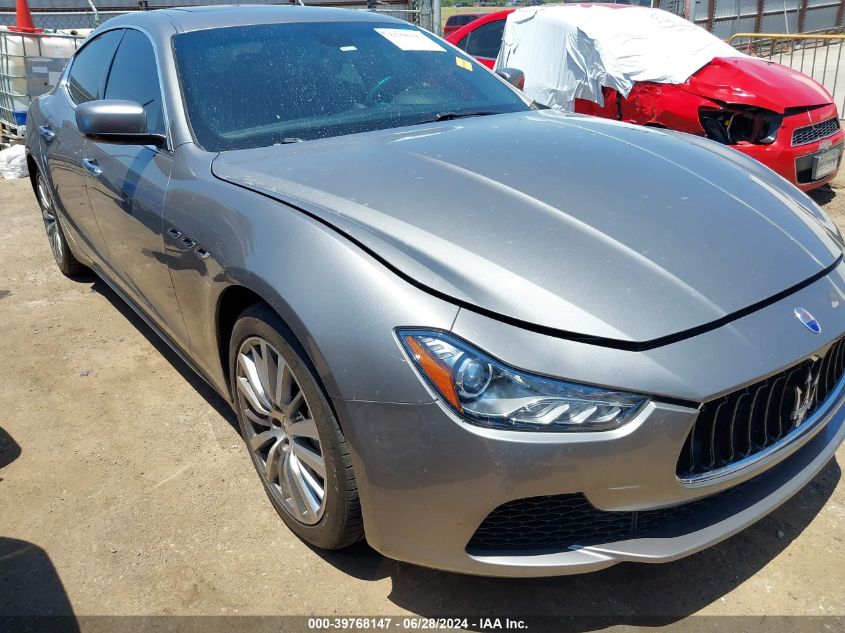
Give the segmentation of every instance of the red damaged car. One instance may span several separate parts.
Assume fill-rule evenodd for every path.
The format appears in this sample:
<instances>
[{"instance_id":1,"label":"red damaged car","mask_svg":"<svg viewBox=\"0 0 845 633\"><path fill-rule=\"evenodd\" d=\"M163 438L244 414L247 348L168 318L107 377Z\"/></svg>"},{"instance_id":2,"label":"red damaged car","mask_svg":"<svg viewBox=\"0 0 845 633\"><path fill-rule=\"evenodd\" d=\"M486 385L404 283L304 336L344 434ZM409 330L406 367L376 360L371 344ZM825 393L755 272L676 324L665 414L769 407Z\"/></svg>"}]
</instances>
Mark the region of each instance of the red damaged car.
<instances>
[{"instance_id":1,"label":"red damaged car","mask_svg":"<svg viewBox=\"0 0 845 633\"><path fill-rule=\"evenodd\" d=\"M518 69L525 74L524 92L538 103L549 107L707 136L756 158L805 191L821 186L833 179L842 159L843 139L838 113L830 94L813 79L780 64L747 56L689 21L661 10L629 5L597 4L576 4L502 11L486 15L453 33L446 39L490 67Z\"/></svg>"}]
</instances>

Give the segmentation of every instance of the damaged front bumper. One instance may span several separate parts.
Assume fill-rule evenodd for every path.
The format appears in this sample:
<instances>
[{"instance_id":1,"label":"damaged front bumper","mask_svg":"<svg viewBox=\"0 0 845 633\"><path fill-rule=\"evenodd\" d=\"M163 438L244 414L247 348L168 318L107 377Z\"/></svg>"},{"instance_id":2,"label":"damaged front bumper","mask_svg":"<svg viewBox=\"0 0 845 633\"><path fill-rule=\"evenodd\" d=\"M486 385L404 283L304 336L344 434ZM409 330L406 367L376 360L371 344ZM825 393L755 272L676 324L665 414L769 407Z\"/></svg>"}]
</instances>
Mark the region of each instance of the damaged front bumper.
<instances>
[{"instance_id":1,"label":"damaged front bumper","mask_svg":"<svg viewBox=\"0 0 845 633\"><path fill-rule=\"evenodd\" d=\"M774 143L767 145L744 143L736 144L735 148L763 163L804 191L815 189L829 182L835 177L841 163L845 133L841 128L836 108L832 103L826 106L785 116Z\"/></svg>"}]
</instances>

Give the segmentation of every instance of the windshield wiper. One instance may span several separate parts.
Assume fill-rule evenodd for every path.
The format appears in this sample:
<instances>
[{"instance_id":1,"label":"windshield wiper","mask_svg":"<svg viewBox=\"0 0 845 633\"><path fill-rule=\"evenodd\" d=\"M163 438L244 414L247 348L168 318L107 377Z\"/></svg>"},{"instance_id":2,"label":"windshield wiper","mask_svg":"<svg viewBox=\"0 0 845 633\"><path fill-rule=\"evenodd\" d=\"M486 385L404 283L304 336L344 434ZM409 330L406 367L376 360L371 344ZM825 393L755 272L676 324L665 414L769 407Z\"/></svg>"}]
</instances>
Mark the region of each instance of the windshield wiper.
<instances>
[{"instance_id":1,"label":"windshield wiper","mask_svg":"<svg viewBox=\"0 0 845 633\"><path fill-rule=\"evenodd\" d=\"M279 145L297 143L304 142L304 139L296 137L286 137L276 142L273 144Z\"/></svg>"},{"instance_id":2,"label":"windshield wiper","mask_svg":"<svg viewBox=\"0 0 845 633\"><path fill-rule=\"evenodd\" d=\"M469 117L493 115L503 113L496 111L470 111L468 112L445 112L439 113L434 117L433 122L437 122L450 120Z\"/></svg>"}]
</instances>

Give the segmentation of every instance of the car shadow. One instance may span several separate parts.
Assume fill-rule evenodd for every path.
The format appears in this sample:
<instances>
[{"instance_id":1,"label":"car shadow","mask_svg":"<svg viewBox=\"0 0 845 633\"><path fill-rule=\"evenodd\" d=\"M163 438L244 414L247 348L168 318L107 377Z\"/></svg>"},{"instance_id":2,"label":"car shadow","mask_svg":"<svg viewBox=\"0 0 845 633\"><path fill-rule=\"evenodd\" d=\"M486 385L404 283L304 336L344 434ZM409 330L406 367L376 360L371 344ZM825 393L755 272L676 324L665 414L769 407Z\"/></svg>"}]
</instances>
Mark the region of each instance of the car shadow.
<instances>
[{"instance_id":1,"label":"car shadow","mask_svg":"<svg viewBox=\"0 0 845 633\"><path fill-rule=\"evenodd\" d=\"M45 630L74 633L80 630L69 599L53 563L43 549L27 541L0 536L0 631L38 631ZM22 454L21 448L4 429L0 426L0 471L14 461Z\"/></svg>"},{"instance_id":2,"label":"car shadow","mask_svg":"<svg viewBox=\"0 0 845 633\"><path fill-rule=\"evenodd\" d=\"M819 205L822 206L832 201L836 196L836 192L829 183L819 188L807 192L809 196Z\"/></svg>"},{"instance_id":3,"label":"car shadow","mask_svg":"<svg viewBox=\"0 0 845 633\"><path fill-rule=\"evenodd\" d=\"M41 548L27 541L0 536L0 630L17 631L53 631L75 633L79 631L79 626L67 594L56 570L47 553Z\"/></svg>"},{"instance_id":4,"label":"car shadow","mask_svg":"<svg viewBox=\"0 0 845 633\"><path fill-rule=\"evenodd\" d=\"M14 461L21 455L21 448L9 434L0 426L0 470Z\"/></svg>"},{"instance_id":5,"label":"car shadow","mask_svg":"<svg viewBox=\"0 0 845 633\"><path fill-rule=\"evenodd\" d=\"M117 311L127 319L148 341L208 403L211 407L239 433L239 428L236 415L229 404L187 364L180 357L114 290L94 273L89 273L75 278L78 283L90 285L91 291L99 293L107 299Z\"/></svg>"},{"instance_id":6,"label":"car shadow","mask_svg":"<svg viewBox=\"0 0 845 633\"><path fill-rule=\"evenodd\" d=\"M418 615L454 617L466 615L505 618L529 618L530 630L577 631L595 630L616 625L637 626L660 626L672 624L720 599L758 572L788 547L812 521L832 494L841 476L840 468L835 458L801 491L771 514L730 539L684 559L659 565L624 563L595 573L539 579L506 579L465 576L432 570L386 559L363 543L339 552L316 552L329 563L356 578L373 581L389 577L393 583L389 598L394 604Z\"/></svg>"}]
</instances>

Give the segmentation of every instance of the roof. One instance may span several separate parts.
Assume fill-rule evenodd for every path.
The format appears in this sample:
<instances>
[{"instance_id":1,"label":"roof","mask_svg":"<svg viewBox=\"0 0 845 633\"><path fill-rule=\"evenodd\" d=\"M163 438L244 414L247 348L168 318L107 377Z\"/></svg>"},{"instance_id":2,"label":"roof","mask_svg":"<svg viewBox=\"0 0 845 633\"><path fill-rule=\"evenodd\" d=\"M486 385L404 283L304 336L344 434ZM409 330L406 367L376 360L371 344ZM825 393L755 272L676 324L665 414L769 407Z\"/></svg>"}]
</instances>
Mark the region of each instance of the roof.
<instances>
[{"instance_id":1,"label":"roof","mask_svg":"<svg viewBox=\"0 0 845 633\"><path fill-rule=\"evenodd\" d=\"M292 5L285 6L269 5L216 5L162 9L151 11L133 12L116 17L108 21L108 27L133 25L149 28L153 28L167 24L181 32L193 31L224 27L269 24L313 22L383 22L408 24L404 21L377 13L362 10Z\"/></svg>"}]
</instances>

